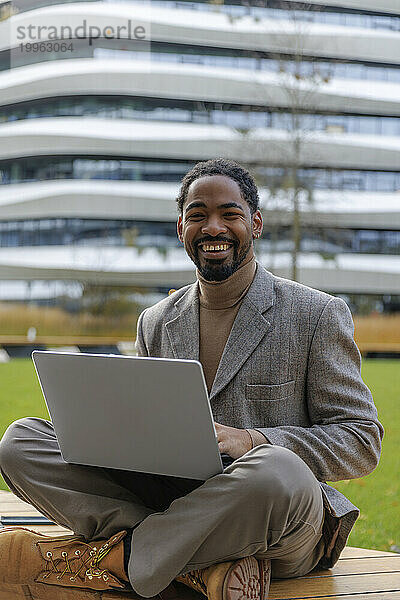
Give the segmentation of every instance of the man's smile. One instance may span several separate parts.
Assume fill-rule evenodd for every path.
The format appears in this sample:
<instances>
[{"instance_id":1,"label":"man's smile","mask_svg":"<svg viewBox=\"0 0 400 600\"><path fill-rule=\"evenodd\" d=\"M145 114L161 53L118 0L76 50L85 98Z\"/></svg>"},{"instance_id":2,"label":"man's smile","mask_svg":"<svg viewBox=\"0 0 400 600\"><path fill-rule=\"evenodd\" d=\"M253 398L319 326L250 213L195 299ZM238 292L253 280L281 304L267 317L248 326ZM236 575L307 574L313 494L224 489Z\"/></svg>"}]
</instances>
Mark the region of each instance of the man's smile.
<instances>
[{"instance_id":1,"label":"man's smile","mask_svg":"<svg viewBox=\"0 0 400 600\"><path fill-rule=\"evenodd\" d=\"M214 258L223 258L228 255L233 247L233 243L221 242L209 242L205 243L201 243L196 245L197 248L205 258L212 256Z\"/></svg>"},{"instance_id":2,"label":"man's smile","mask_svg":"<svg viewBox=\"0 0 400 600\"><path fill-rule=\"evenodd\" d=\"M228 244L223 244L215 245L207 244L203 244L202 246L202 250L205 252L212 251L217 251L226 250L231 246Z\"/></svg>"}]
</instances>

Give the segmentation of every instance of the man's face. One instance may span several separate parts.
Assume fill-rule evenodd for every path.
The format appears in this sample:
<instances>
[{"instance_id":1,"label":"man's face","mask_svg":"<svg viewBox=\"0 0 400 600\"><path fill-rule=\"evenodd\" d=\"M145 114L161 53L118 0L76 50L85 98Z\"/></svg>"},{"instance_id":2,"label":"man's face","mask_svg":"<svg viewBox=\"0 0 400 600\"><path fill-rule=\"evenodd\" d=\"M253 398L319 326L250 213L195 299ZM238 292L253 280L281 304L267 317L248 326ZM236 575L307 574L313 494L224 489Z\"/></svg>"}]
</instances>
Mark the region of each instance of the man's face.
<instances>
[{"instance_id":1,"label":"man's face","mask_svg":"<svg viewBox=\"0 0 400 600\"><path fill-rule=\"evenodd\" d=\"M244 261L248 262L254 255L253 250L253 237L262 232L262 217L259 210L252 217L249 205L242 197L239 185L232 179L226 176L218 175L200 177L190 185L181 216L179 216L177 225L178 237L183 244L188 255L194 263L203 277L209 281L221 281L226 279L235 272Z\"/></svg>"}]
</instances>

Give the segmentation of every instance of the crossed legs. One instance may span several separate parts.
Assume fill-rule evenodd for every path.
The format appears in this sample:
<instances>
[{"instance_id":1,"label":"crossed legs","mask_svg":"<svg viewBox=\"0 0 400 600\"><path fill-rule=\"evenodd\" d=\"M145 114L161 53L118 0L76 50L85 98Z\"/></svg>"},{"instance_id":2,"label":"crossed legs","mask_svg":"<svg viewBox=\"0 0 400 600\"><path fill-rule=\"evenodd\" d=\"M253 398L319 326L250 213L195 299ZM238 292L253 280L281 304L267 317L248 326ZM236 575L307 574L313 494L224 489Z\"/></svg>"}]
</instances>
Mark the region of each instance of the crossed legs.
<instances>
[{"instance_id":1,"label":"crossed legs","mask_svg":"<svg viewBox=\"0 0 400 600\"><path fill-rule=\"evenodd\" d=\"M149 597L158 594L178 575L216 563L248 556L272 559L272 572L274 577L291 577L306 573L317 564L323 552L322 532L323 508L320 486L312 473L302 460L289 450L277 446L265 445L255 448L226 468L223 473L203 482L67 464L63 461L52 425L47 421L35 418L26 418L11 424L0 443L0 470L9 487L17 496L30 503L49 518L89 540L106 538L123 529L134 529L128 573L132 587L142 596Z\"/></svg>"}]
</instances>

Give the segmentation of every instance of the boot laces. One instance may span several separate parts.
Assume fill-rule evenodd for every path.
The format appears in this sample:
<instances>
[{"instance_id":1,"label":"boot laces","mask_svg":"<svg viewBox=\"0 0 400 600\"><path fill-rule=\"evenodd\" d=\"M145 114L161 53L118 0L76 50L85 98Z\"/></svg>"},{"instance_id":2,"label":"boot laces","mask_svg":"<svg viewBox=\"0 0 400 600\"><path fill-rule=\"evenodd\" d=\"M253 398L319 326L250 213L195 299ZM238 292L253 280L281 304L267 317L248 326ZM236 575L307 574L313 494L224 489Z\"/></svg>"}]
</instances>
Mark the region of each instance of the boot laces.
<instances>
[{"instance_id":1,"label":"boot laces","mask_svg":"<svg viewBox=\"0 0 400 600\"><path fill-rule=\"evenodd\" d=\"M203 578L203 571L201 570L195 570L186 574L184 577L187 577L192 584L198 588L200 588L205 595L207 596L207 587L205 582Z\"/></svg>"},{"instance_id":2,"label":"boot laces","mask_svg":"<svg viewBox=\"0 0 400 600\"><path fill-rule=\"evenodd\" d=\"M109 570L99 568L100 563L106 555L110 552L111 548L107 542L99 549L83 542L79 542L85 547L84 552L79 549L75 550L73 558L65 551L61 552L61 558L54 559L52 551L48 551L45 556L46 560L46 569L43 577L46 578L53 574L57 573L57 580L61 580L66 575L70 575L70 581L73 582L82 572L81 579L85 580L86 576L90 581L94 578L101 578L106 582L109 578ZM75 572L72 568L71 561L76 558L78 561Z\"/></svg>"}]
</instances>

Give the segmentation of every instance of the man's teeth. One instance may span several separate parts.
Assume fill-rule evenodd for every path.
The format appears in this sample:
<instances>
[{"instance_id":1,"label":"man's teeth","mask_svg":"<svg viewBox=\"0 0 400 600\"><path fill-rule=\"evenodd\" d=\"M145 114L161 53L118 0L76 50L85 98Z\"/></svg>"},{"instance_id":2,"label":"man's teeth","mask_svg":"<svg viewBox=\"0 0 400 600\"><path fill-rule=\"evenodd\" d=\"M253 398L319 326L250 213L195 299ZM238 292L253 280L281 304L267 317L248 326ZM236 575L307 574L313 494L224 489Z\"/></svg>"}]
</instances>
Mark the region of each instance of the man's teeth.
<instances>
[{"instance_id":1,"label":"man's teeth","mask_svg":"<svg viewBox=\"0 0 400 600\"><path fill-rule=\"evenodd\" d=\"M229 248L229 244L221 244L219 245L203 245L202 247L205 252L211 251L215 251L226 250Z\"/></svg>"}]
</instances>

